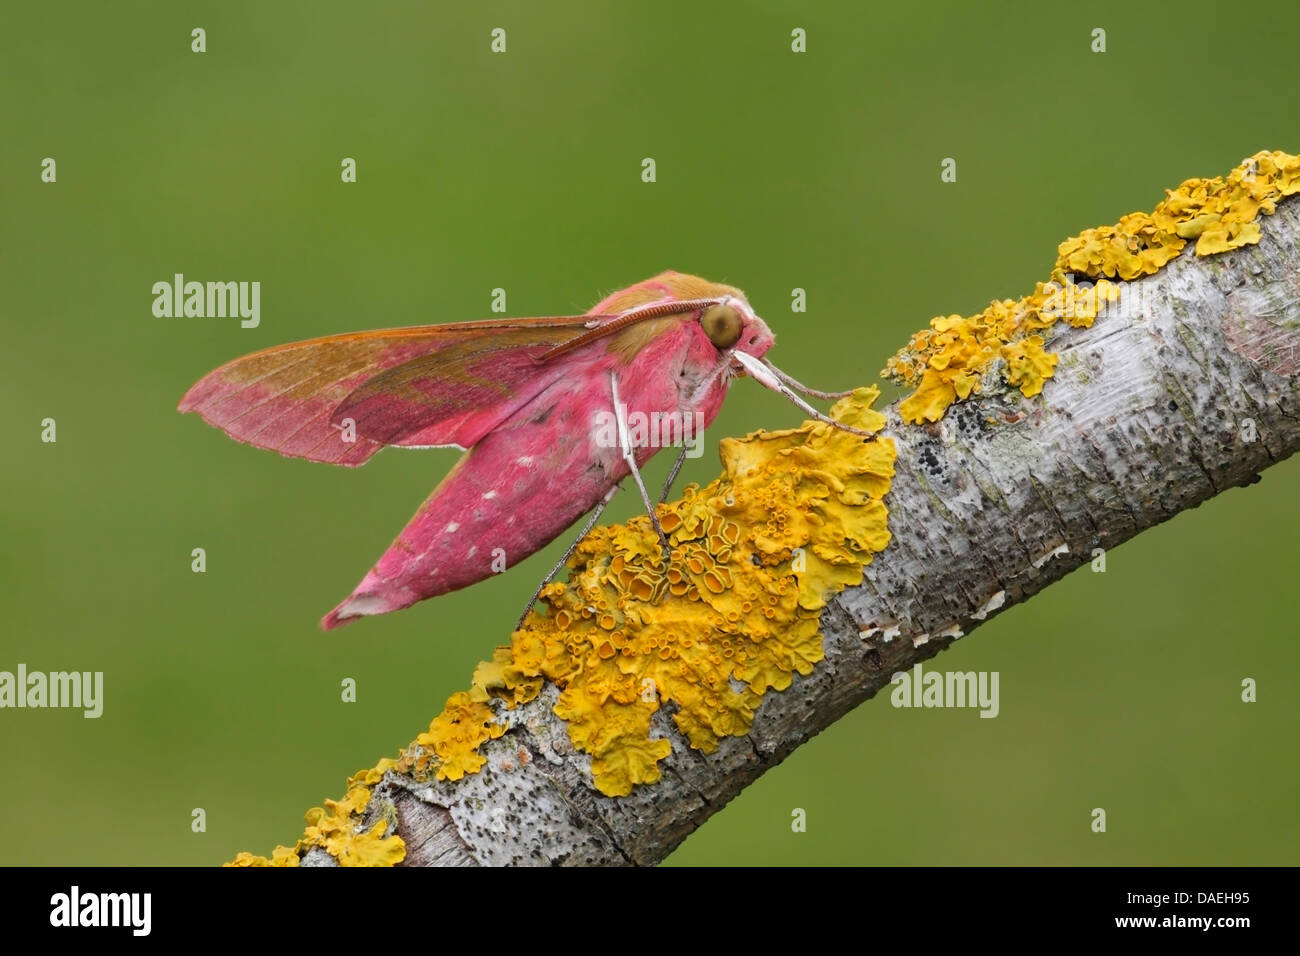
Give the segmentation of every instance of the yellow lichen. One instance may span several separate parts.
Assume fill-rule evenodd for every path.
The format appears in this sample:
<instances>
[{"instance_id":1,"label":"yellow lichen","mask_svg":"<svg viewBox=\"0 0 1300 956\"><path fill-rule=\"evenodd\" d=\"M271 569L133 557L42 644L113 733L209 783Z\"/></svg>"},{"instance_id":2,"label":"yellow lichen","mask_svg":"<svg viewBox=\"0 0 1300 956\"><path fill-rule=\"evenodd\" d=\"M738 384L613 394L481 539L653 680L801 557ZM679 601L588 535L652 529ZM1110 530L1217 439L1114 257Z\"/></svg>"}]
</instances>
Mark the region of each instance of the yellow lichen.
<instances>
[{"instance_id":1,"label":"yellow lichen","mask_svg":"<svg viewBox=\"0 0 1300 956\"><path fill-rule=\"evenodd\" d=\"M884 498L892 478L895 450L890 438L866 440L819 422L796 429L759 433L720 444L725 474L704 488L689 486L681 500L661 507L658 514L672 546L672 560L665 568L658 540L647 518L593 530L574 551L567 583L551 583L542 593L543 610L532 612L512 641L476 670L472 690L455 695L397 766L419 777L434 769L439 778L455 779L482 768L481 744L505 731L487 701L498 699L508 708L535 697L546 680L561 689L554 712L565 721L574 747L590 755L593 779L600 792L616 797L658 780L672 744L654 729L654 716L665 707L692 747L711 753L724 737L746 734L764 693L789 687L795 673L807 675L823 656L818 614L832 594L861 580L863 567L890 542ZM873 432L883 427L884 417L871 408L878 390L860 389L831 410L838 419Z\"/></svg>"},{"instance_id":2,"label":"yellow lichen","mask_svg":"<svg viewBox=\"0 0 1300 956\"><path fill-rule=\"evenodd\" d=\"M400 837L383 837L388 825L387 821L381 820L367 832L357 832L347 831L327 837L324 845L327 851L338 860L341 866L393 866L404 858L405 853L404 844Z\"/></svg>"},{"instance_id":3,"label":"yellow lichen","mask_svg":"<svg viewBox=\"0 0 1300 956\"><path fill-rule=\"evenodd\" d=\"M1041 393L1044 381L1052 375L1057 361L1057 356L1043 351L1043 338L1036 334L1003 346L1000 350L1000 355L1007 363L1006 379L1012 385L1018 387L1026 397Z\"/></svg>"},{"instance_id":4,"label":"yellow lichen","mask_svg":"<svg viewBox=\"0 0 1300 956\"><path fill-rule=\"evenodd\" d=\"M242 851L227 866L234 867L255 866L298 866L302 855L312 847L321 847L344 866L391 866L402 860L405 854L405 843L399 836L383 837L389 824L387 820L381 820L367 831L360 822L370 800L370 786L380 781L387 770L396 765L396 759L383 758L375 767L360 770L348 780L348 791L342 800L324 800L325 808L313 807L305 816L308 826L294 847L277 846L270 859Z\"/></svg>"},{"instance_id":5,"label":"yellow lichen","mask_svg":"<svg viewBox=\"0 0 1300 956\"><path fill-rule=\"evenodd\" d=\"M1062 243L1049 282L1038 284L1033 293L1018 300L993 301L984 311L968 318L955 315L931 319L930 328L914 334L908 344L889 360L882 374L915 390L900 403L900 415L908 424L940 420L948 406L977 390L996 359L1004 359L1002 377L1028 397L1039 393L1054 370L1056 356L1043 350L1043 338L1036 334L1063 319L1070 325L1087 327L1107 305L1118 300L1121 287L1111 279L1129 281L1156 273L1195 239L1195 254L1203 256L1227 251L1260 241L1259 214L1273 214L1278 199L1300 193L1300 158L1281 152L1260 151L1223 178L1185 180L1149 213L1137 212L1122 217L1116 225L1094 228Z\"/></svg>"},{"instance_id":6,"label":"yellow lichen","mask_svg":"<svg viewBox=\"0 0 1300 956\"><path fill-rule=\"evenodd\" d=\"M486 760L477 752L481 744L503 734L506 728L498 722L490 705L486 703L487 687L475 684L476 700L467 692L457 693L448 700L443 712L433 720L428 731L418 736L416 744L431 749L440 759L437 774L438 779L458 780L466 773L476 773ZM475 676L481 678L485 671L481 665Z\"/></svg>"},{"instance_id":7,"label":"yellow lichen","mask_svg":"<svg viewBox=\"0 0 1300 956\"><path fill-rule=\"evenodd\" d=\"M273 866L296 867L301 862L296 848L279 845L275 848L270 859L262 856L257 856L245 851L239 853L232 862L224 864L228 867L268 867Z\"/></svg>"}]
</instances>

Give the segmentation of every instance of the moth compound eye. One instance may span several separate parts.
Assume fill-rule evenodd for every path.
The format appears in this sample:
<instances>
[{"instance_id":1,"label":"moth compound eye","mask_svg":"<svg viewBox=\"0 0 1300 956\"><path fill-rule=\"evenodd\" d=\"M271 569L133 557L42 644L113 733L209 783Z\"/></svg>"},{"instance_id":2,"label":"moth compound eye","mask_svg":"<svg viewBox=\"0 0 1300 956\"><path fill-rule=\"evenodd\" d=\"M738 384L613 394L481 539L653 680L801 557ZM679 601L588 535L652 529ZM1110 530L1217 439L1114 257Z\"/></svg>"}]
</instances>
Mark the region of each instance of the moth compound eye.
<instances>
[{"instance_id":1,"label":"moth compound eye","mask_svg":"<svg viewBox=\"0 0 1300 956\"><path fill-rule=\"evenodd\" d=\"M716 305L709 308L700 318L701 325L712 344L720 350L731 348L739 339L742 332L742 321L737 311L729 305Z\"/></svg>"}]
</instances>

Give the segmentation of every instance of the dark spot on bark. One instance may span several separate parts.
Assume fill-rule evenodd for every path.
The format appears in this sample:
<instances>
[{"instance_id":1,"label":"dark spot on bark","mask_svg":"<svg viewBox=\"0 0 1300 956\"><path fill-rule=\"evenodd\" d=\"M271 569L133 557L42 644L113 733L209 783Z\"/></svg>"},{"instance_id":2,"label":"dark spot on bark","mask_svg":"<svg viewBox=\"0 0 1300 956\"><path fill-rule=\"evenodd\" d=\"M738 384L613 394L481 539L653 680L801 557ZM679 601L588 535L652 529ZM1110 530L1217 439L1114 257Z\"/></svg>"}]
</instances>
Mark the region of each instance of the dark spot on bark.
<instances>
[{"instance_id":1,"label":"dark spot on bark","mask_svg":"<svg viewBox=\"0 0 1300 956\"><path fill-rule=\"evenodd\" d=\"M921 447L918 457L918 463L933 477L937 477L942 473L943 469L940 457L936 454L933 448L928 444Z\"/></svg>"},{"instance_id":2,"label":"dark spot on bark","mask_svg":"<svg viewBox=\"0 0 1300 956\"><path fill-rule=\"evenodd\" d=\"M555 406L553 405L545 408L530 420L531 423L537 424L541 424L546 422L555 410Z\"/></svg>"},{"instance_id":3,"label":"dark spot on bark","mask_svg":"<svg viewBox=\"0 0 1300 956\"><path fill-rule=\"evenodd\" d=\"M1176 401L1171 399L1168 404L1168 409L1171 411L1177 411L1177 405Z\"/></svg>"},{"instance_id":4,"label":"dark spot on bark","mask_svg":"<svg viewBox=\"0 0 1300 956\"><path fill-rule=\"evenodd\" d=\"M960 403L948 413L954 415L959 432L965 440L969 440L983 435L989 431L990 427L985 415L976 403Z\"/></svg>"},{"instance_id":5,"label":"dark spot on bark","mask_svg":"<svg viewBox=\"0 0 1300 956\"><path fill-rule=\"evenodd\" d=\"M883 665L883 660L879 650L873 647L867 651L863 659L864 664L867 669L874 672L882 669Z\"/></svg>"}]
</instances>

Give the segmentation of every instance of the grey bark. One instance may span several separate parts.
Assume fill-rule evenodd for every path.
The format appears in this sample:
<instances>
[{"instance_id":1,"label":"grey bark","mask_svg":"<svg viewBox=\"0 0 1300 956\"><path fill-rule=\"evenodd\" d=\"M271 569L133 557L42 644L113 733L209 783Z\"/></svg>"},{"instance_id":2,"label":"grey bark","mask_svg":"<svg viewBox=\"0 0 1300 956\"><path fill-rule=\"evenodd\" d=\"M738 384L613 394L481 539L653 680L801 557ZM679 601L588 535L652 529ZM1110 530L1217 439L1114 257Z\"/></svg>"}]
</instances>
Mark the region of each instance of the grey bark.
<instances>
[{"instance_id":1,"label":"grey bark","mask_svg":"<svg viewBox=\"0 0 1300 956\"><path fill-rule=\"evenodd\" d=\"M1108 549L1229 488L1252 483L1263 469L1300 449L1300 200L1297 196L1263 219L1260 244L1217 256L1197 259L1190 248L1156 275L1126 285L1124 295L1086 330L1057 323L1048 344L1061 360L1041 395L1028 399L1002 385L956 405L934 426L906 426L891 406L888 431L898 445L897 475L886 501L893 541L866 569L864 583L834 598L822 615L826 660L784 692L767 692L748 736L726 739L712 756L693 751L661 711L656 731L673 742L661 782L613 800L592 789L585 756L572 750L564 723L554 716L555 687L510 715L512 729L483 748L489 765L458 783L417 783L390 772L374 791L367 822L394 811L408 850L405 865L584 864L655 864L740 791L806 740L888 685L891 675L932 657L982 623L1092 560L1094 548ZM304 863L331 864L322 850L312 850Z\"/></svg>"}]
</instances>

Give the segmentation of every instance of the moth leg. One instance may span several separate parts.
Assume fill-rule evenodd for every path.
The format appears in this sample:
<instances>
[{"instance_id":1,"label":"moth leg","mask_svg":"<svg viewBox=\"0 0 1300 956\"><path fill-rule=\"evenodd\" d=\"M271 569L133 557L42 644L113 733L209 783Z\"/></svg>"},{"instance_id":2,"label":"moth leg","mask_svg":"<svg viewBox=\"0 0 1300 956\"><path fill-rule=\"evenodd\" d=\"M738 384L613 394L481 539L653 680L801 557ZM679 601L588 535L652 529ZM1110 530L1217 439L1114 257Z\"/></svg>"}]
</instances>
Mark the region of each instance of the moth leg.
<instances>
[{"instance_id":1,"label":"moth leg","mask_svg":"<svg viewBox=\"0 0 1300 956\"><path fill-rule=\"evenodd\" d=\"M874 437L873 433L839 422L811 406L778 376L778 370L773 366L744 352L732 351L731 355L756 382L781 394L811 417L843 431L869 438Z\"/></svg>"},{"instance_id":2,"label":"moth leg","mask_svg":"<svg viewBox=\"0 0 1300 956\"><path fill-rule=\"evenodd\" d=\"M772 364L769 360L763 359L763 363L783 382L788 386L805 395L827 400L843 398L852 394L854 389L839 391L825 391L809 387L803 384Z\"/></svg>"},{"instance_id":3,"label":"moth leg","mask_svg":"<svg viewBox=\"0 0 1300 956\"><path fill-rule=\"evenodd\" d=\"M626 415L626 410L619 399L616 373L610 372L610 380L621 455L629 467L642 498L651 522L661 542L665 568L670 561L671 547L656 514L656 508L649 495L635 458L631 442Z\"/></svg>"},{"instance_id":4,"label":"moth leg","mask_svg":"<svg viewBox=\"0 0 1300 956\"><path fill-rule=\"evenodd\" d=\"M533 608L539 598L542 591L555 577L566 564L578 546L595 525L604 509L620 488L614 484L593 510L579 533L566 550L563 555L545 577L525 607L516 625L515 631L521 628L527 615Z\"/></svg>"},{"instance_id":5,"label":"moth leg","mask_svg":"<svg viewBox=\"0 0 1300 956\"><path fill-rule=\"evenodd\" d=\"M659 501L659 503L663 503L667 498L678 475L687 455L688 447L684 444L675 461L664 485Z\"/></svg>"}]
</instances>

